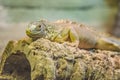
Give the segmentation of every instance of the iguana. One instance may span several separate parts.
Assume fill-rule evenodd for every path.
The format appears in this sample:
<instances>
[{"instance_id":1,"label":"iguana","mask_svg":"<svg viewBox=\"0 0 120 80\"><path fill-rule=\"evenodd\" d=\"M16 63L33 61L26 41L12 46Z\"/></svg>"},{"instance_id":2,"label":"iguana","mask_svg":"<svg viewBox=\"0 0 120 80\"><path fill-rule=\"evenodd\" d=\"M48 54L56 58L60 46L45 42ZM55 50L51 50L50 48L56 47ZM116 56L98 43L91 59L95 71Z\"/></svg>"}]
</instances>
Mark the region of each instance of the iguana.
<instances>
[{"instance_id":1,"label":"iguana","mask_svg":"<svg viewBox=\"0 0 120 80\"><path fill-rule=\"evenodd\" d=\"M78 23L66 20L59 20L54 22L44 21L46 20L41 20L39 21L33 22L28 25L26 29L26 34L31 38L35 40L36 39L41 38L45 38L55 42L63 43L67 43L73 46L76 46L83 49L100 49L107 50L120 51L120 41L116 40L116 39L105 36L104 36L96 31L90 28L83 24Z\"/></svg>"}]
</instances>

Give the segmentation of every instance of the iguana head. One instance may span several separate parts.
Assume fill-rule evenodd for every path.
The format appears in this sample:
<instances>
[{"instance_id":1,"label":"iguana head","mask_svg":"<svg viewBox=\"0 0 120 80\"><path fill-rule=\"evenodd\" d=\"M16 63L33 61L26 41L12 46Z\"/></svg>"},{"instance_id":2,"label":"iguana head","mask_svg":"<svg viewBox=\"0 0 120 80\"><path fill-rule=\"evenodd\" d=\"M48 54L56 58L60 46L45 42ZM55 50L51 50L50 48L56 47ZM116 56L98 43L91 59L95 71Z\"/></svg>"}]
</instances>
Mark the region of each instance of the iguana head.
<instances>
[{"instance_id":1,"label":"iguana head","mask_svg":"<svg viewBox=\"0 0 120 80\"><path fill-rule=\"evenodd\" d=\"M46 36L46 28L47 24L46 26L45 21L41 20L41 21L32 22L28 25L26 29L26 33L29 37L34 38L40 38Z\"/></svg>"},{"instance_id":2,"label":"iguana head","mask_svg":"<svg viewBox=\"0 0 120 80\"><path fill-rule=\"evenodd\" d=\"M39 20L41 21L32 22L27 26L26 31L27 36L29 36L29 37L34 39L43 38L51 39L51 40L56 36L58 32L55 32L57 31L53 29L55 29L55 25L52 23L45 20Z\"/></svg>"}]
</instances>

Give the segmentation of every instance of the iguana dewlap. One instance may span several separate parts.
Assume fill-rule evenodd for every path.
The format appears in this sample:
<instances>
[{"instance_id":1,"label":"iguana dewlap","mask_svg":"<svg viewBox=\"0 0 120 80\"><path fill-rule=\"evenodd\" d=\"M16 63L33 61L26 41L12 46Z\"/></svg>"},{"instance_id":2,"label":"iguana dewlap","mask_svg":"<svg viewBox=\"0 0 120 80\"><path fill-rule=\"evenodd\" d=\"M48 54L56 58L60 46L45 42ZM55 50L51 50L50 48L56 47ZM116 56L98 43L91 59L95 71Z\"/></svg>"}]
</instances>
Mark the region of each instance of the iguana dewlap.
<instances>
[{"instance_id":1,"label":"iguana dewlap","mask_svg":"<svg viewBox=\"0 0 120 80\"><path fill-rule=\"evenodd\" d=\"M34 39L43 38L49 39L49 40L61 43L67 42L71 44L72 45L80 47L78 48L89 49L93 48L97 49L112 50L116 51L120 51L120 43L119 41L112 38L110 38L103 36L94 30L91 29L86 26L86 25L73 22L65 20L61 20L54 22L49 22L44 20L40 20L42 21L33 22L29 24L26 30L26 34L30 37Z\"/></svg>"}]
</instances>

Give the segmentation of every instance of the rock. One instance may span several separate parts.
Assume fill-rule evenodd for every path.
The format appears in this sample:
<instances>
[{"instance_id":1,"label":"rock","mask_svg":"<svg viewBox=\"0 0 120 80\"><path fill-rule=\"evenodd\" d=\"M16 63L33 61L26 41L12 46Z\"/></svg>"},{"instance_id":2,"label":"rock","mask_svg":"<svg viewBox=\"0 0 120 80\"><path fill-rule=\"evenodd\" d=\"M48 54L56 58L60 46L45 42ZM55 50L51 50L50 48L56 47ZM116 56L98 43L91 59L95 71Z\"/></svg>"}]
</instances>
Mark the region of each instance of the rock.
<instances>
[{"instance_id":1,"label":"rock","mask_svg":"<svg viewBox=\"0 0 120 80\"><path fill-rule=\"evenodd\" d=\"M42 39L42 38L35 41L32 41L32 40L28 38L17 41L10 41L6 47L3 53L2 58L0 65L0 79L9 78L9 76L11 80L56 80L119 80L120 78L120 52L107 51L103 50L92 50L94 51L88 50L80 49L66 45L67 44L61 44L54 42L52 42L46 39Z\"/></svg>"}]
</instances>

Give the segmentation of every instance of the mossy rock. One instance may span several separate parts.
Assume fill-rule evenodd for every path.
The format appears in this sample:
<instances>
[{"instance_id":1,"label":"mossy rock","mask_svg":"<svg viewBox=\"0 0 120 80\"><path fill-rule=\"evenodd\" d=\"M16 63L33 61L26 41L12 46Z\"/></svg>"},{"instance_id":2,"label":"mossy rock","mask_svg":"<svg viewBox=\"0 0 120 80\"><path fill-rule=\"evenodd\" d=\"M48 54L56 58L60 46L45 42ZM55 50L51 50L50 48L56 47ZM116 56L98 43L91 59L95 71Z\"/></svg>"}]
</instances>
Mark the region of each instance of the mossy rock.
<instances>
[{"instance_id":1,"label":"mossy rock","mask_svg":"<svg viewBox=\"0 0 120 80\"><path fill-rule=\"evenodd\" d=\"M46 39L42 39L42 38L35 41L30 40L32 39L26 38L28 39L24 39L17 41L10 41L6 47L3 53L2 58L0 65L0 80L119 80L120 78L120 52L105 51L99 50L87 50L75 48L65 44L61 44L54 42L52 42Z\"/></svg>"}]
</instances>

